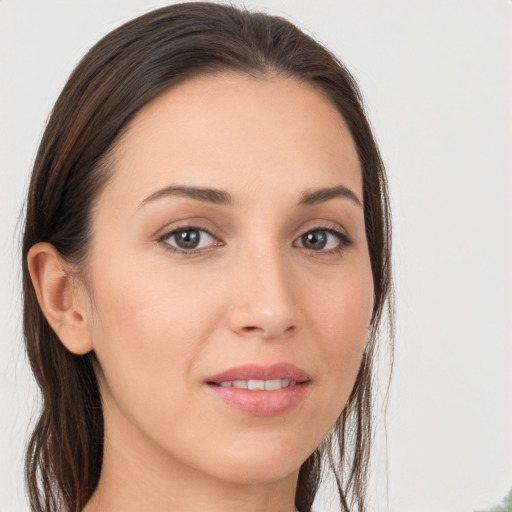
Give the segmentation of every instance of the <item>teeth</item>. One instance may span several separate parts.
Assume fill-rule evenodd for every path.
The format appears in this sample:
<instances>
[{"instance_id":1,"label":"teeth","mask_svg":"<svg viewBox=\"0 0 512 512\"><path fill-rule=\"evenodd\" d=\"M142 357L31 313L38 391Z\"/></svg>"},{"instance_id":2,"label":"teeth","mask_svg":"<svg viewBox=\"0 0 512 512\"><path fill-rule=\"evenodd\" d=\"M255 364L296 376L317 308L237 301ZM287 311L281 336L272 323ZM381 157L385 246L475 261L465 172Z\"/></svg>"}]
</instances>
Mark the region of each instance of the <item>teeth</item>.
<instances>
[{"instance_id":1,"label":"teeth","mask_svg":"<svg viewBox=\"0 0 512 512\"><path fill-rule=\"evenodd\" d=\"M294 386L297 383L288 379L262 380L250 379L252 380L245 380L225 381L218 384L222 387L233 387L241 389L256 390L276 390L290 386Z\"/></svg>"},{"instance_id":2,"label":"teeth","mask_svg":"<svg viewBox=\"0 0 512 512\"><path fill-rule=\"evenodd\" d=\"M264 383L264 389L267 390L274 390L279 389L284 386L282 381L281 379L277 379L275 380L271 380L263 381Z\"/></svg>"},{"instance_id":3,"label":"teeth","mask_svg":"<svg viewBox=\"0 0 512 512\"><path fill-rule=\"evenodd\" d=\"M265 381L261 380L249 380L248 383L247 388L250 390L265 390Z\"/></svg>"}]
</instances>

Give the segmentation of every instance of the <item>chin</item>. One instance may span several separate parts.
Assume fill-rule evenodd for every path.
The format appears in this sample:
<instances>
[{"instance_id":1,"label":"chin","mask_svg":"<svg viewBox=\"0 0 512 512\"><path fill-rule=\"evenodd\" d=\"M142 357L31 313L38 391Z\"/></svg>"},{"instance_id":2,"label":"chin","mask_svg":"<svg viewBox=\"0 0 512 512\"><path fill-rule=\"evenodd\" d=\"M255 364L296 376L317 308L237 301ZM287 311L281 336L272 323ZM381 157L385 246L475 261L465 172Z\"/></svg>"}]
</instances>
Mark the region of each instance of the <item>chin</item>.
<instances>
[{"instance_id":1,"label":"chin","mask_svg":"<svg viewBox=\"0 0 512 512\"><path fill-rule=\"evenodd\" d=\"M309 455L298 456L299 449L293 454L289 449L285 455L282 450L255 450L253 454L247 452L243 454L225 454L220 463L220 456L215 462L215 472L221 479L238 484L250 485L267 484L288 478L297 476L301 466Z\"/></svg>"},{"instance_id":2,"label":"chin","mask_svg":"<svg viewBox=\"0 0 512 512\"><path fill-rule=\"evenodd\" d=\"M269 464L263 465L248 464L234 465L228 468L217 468L217 472L222 479L240 485L266 485L287 479L292 477L296 479L302 463L297 464L281 465L277 467Z\"/></svg>"}]
</instances>

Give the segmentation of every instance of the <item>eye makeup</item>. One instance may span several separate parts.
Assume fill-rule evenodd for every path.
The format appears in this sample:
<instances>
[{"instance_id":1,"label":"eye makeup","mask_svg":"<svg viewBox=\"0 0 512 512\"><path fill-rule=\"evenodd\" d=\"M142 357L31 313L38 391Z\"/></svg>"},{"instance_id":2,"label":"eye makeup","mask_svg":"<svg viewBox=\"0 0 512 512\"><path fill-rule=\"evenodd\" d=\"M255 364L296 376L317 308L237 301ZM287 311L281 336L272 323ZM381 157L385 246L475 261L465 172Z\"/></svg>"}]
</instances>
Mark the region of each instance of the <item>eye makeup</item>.
<instances>
[{"instance_id":1,"label":"eye makeup","mask_svg":"<svg viewBox=\"0 0 512 512\"><path fill-rule=\"evenodd\" d=\"M185 224L168 231L158 238L158 242L168 251L185 256L190 256L210 250L227 244L218 238L208 230L196 225ZM320 225L311 228L301 234L298 238L294 240L293 246L298 248L317 253L328 254L338 254L353 244L352 240L348 235L333 227L330 225Z\"/></svg>"}]
</instances>

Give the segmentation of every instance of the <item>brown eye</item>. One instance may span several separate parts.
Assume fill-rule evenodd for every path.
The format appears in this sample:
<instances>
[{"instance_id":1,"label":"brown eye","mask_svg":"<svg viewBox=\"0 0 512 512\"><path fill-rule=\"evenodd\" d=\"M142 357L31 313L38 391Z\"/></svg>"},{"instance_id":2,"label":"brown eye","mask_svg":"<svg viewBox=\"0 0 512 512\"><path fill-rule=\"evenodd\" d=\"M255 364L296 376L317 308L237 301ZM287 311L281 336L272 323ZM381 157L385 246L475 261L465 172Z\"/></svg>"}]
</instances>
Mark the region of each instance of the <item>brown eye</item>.
<instances>
[{"instance_id":1,"label":"brown eye","mask_svg":"<svg viewBox=\"0 0 512 512\"><path fill-rule=\"evenodd\" d=\"M317 229L313 230L310 230L299 237L297 244L300 247L314 251L322 251L327 253L331 251L339 251L352 244L351 238L350 240L347 235L333 229Z\"/></svg>"},{"instance_id":2,"label":"brown eye","mask_svg":"<svg viewBox=\"0 0 512 512\"><path fill-rule=\"evenodd\" d=\"M327 242L327 233L324 231L314 231L303 234L301 238L302 246L309 249L317 250L321 250L326 246Z\"/></svg>"},{"instance_id":3,"label":"brown eye","mask_svg":"<svg viewBox=\"0 0 512 512\"><path fill-rule=\"evenodd\" d=\"M199 230L182 230L184 231L179 231L174 234L175 239L177 246L183 249L194 249L199 245L201 237Z\"/></svg>"},{"instance_id":4,"label":"brown eye","mask_svg":"<svg viewBox=\"0 0 512 512\"><path fill-rule=\"evenodd\" d=\"M191 227L176 229L164 235L160 240L171 247L173 249L177 250L188 251L200 249L215 245L219 245L217 240L209 233L205 230Z\"/></svg>"}]
</instances>

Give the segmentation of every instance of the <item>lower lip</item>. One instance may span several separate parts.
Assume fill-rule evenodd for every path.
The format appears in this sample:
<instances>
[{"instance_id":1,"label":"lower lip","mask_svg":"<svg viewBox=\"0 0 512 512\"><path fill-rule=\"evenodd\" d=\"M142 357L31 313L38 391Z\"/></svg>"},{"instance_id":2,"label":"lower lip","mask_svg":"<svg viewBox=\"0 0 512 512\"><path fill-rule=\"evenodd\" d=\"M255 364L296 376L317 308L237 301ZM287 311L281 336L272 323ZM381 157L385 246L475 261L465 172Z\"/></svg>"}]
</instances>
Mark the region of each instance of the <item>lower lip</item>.
<instances>
[{"instance_id":1,"label":"lower lip","mask_svg":"<svg viewBox=\"0 0 512 512\"><path fill-rule=\"evenodd\" d=\"M233 387L224 387L210 384L206 384L208 389L227 404L232 407L240 411L250 415L267 417L280 415L291 409L302 401L306 394L309 387L309 382L304 382L276 390L271 390L267 391L242 389Z\"/></svg>"}]
</instances>

